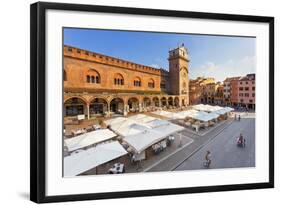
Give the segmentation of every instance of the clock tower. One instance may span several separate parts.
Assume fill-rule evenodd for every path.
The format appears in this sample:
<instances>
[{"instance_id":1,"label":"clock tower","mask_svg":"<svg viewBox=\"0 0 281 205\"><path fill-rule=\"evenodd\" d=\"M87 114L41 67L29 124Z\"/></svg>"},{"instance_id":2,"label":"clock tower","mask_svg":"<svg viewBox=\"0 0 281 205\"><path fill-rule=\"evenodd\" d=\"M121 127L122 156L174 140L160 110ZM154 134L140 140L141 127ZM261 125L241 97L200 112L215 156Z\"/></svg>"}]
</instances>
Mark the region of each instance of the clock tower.
<instances>
[{"instance_id":1,"label":"clock tower","mask_svg":"<svg viewBox=\"0 0 281 205\"><path fill-rule=\"evenodd\" d=\"M171 94L180 96L180 105L185 106L189 104L189 72L188 68L189 62L188 52L183 43L182 45L176 48L169 51L169 72L170 86L170 90Z\"/></svg>"}]
</instances>

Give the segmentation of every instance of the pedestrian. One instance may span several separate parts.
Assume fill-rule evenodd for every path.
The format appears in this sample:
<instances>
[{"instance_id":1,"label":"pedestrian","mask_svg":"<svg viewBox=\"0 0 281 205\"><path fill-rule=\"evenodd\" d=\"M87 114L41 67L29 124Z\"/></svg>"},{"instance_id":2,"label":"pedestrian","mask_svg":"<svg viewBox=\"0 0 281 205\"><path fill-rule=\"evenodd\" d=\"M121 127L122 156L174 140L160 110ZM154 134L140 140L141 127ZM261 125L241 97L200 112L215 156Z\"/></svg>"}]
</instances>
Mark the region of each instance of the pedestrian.
<instances>
[{"instance_id":1,"label":"pedestrian","mask_svg":"<svg viewBox=\"0 0 281 205\"><path fill-rule=\"evenodd\" d=\"M241 120L241 116L239 114L238 118L239 122Z\"/></svg>"},{"instance_id":2,"label":"pedestrian","mask_svg":"<svg viewBox=\"0 0 281 205\"><path fill-rule=\"evenodd\" d=\"M206 153L205 158L207 167L209 167L211 164L211 152L208 150Z\"/></svg>"}]
</instances>

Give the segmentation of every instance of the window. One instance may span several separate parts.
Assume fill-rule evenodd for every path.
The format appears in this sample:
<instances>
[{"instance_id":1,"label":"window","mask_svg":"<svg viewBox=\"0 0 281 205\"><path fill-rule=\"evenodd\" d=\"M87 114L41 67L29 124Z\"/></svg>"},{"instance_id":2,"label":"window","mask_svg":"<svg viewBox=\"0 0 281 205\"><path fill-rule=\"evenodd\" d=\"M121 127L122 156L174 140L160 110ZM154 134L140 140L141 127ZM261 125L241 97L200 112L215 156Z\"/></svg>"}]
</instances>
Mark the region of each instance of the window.
<instances>
[{"instance_id":1,"label":"window","mask_svg":"<svg viewBox=\"0 0 281 205\"><path fill-rule=\"evenodd\" d=\"M124 80L122 75L118 73L114 75L114 84L117 85L124 85Z\"/></svg>"},{"instance_id":2,"label":"window","mask_svg":"<svg viewBox=\"0 0 281 205\"><path fill-rule=\"evenodd\" d=\"M139 77L135 77L134 82L134 86L137 87L141 87L141 79Z\"/></svg>"},{"instance_id":3,"label":"window","mask_svg":"<svg viewBox=\"0 0 281 205\"><path fill-rule=\"evenodd\" d=\"M164 89L166 88L166 86L165 82L161 82L160 87Z\"/></svg>"},{"instance_id":4,"label":"window","mask_svg":"<svg viewBox=\"0 0 281 205\"><path fill-rule=\"evenodd\" d=\"M245 91L249 91L249 87L245 87Z\"/></svg>"},{"instance_id":5,"label":"window","mask_svg":"<svg viewBox=\"0 0 281 205\"><path fill-rule=\"evenodd\" d=\"M239 93L239 96L242 97L243 97L243 93Z\"/></svg>"},{"instance_id":6,"label":"window","mask_svg":"<svg viewBox=\"0 0 281 205\"><path fill-rule=\"evenodd\" d=\"M242 82L240 82L240 85L242 85Z\"/></svg>"},{"instance_id":7,"label":"window","mask_svg":"<svg viewBox=\"0 0 281 205\"><path fill-rule=\"evenodd\" d=\"M100 74L95 70L91 69L88 71L87 77L86 75L86 82L89 83L96 84L100 84L101 82Z\"/></svg>"},{"instance_id":8,"label":"window","mask_svg":"<svg viewBox=\"0 0 281 205\"><path fill-rule=\"evenodd\" d=\"M253 100L249 100L250 103L253 103Z\"/></svg>"},{"instance_id":9,"label":"window","mask_svg":"<svg viewBox=\"0 0 281 205\"><path fill-rule=\"evenodd\" d=\"M249 97L249 93L245 93L245 97Z\"/></svg>"},{"instance_id":10,"label":"window","mask_svg":"<svg viewBox=\"0 0 281 205\"><path fill-rule=\"evenodd\" d=\"M154 88L155 86L153 78L152 80L151 78L148 82L148 87L150 88Z\"/></svg>"},{"instance_id":11,"label":"window","mask_svg":"<svg viewBox=\"0 0 281 205\"><path fill-rule=\"evenodd\" d=\"M91 76L91 83L95 83L95 77L93 76Z\"/></svg>"},{"instance_id":12,"label":"window","mask_svg":"<svg viewBox=\"0 0 281 205\"><path fill-rule=\"evenodd\" d=\"M87 75L87 83L90 83L91 81L91 79L89 75Z\"/></svg>"},{"instance_id":13,"label":"window","mask_svg":"<svg viewBox=\"0 0 281 205\"><path fill-rule=\"evenodd\" d=\"M252 97L255 97L255 93L252 93Z\"/></svg>"},{"instance_id":14,"label":"window","mask_svg":"<svg viewBox=\"0 0 281 205\"><path fill-rule=\"evenodd\" d=\"M248 84L248 81L246 81L246 84Z\"/></svg>"},{"instance_id":15,"label":"window","mask_svg":"<svg viewBox=\"0 0 281 205\"><path fill-rule=\"evenodd\" d=\"M72 48L68 48L68 51L71 52L72 52Z\"/></svg>"},{"instance_id":16,"label":"window","mask_svg":"<svg viewBox=\"0 0 281 205\"><path fill-rule=\"evenodd\" d=\"M255 91L255 87L252 87L252 91Z\"/></svg>"},{"instance_id":17,"label":"window","mask_svg":"<svg viewBox=\"0 0 281 205\"><path fill-rule=\"evenodd\" d=\"M239 91L243 91L243 87L239 87Z\"/></svg>"}]
</instances>

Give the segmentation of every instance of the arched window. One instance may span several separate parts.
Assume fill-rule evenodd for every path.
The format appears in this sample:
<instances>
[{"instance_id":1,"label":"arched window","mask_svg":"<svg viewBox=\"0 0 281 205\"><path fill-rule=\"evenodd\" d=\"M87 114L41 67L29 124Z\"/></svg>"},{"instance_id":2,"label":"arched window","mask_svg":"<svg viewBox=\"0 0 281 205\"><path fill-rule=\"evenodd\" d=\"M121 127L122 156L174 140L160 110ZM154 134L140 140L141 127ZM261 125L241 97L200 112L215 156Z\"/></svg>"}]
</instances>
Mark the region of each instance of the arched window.
<instances>
[{"instance_id":1,"label":"arched window","mask_svg":"<svg viewBox=\"0 0 281 205\"><path fill-rule=\"evenodd\" d=\"M141 87L141 79L139 77L135 77L134 80L134 86L137 87Z\"/></svg>"},{"instance_id":2,"label":"arched window","mask_svg":"<svg viewBox=\"0 0 281 205\"><path fill-rule=\"evenodd\" d=\"M154 88L155 86L155 84L153 79L149 79L148 84L149 89L150 88Z\"/></svg>"},{"instance_id":3,"label":"arched window","mask_svg":"<svg viewBox=\"0 0 281 205\"><path fill-rule=\"evenodd\" d=\"M94 69L90 69L87 73L86 77L86 81L87 83L100 84L101 82L100 74L95 70Z\"/></svg>"},{"instance_id":4,"label":"arched window","mask_svg":"<svg viewBox=\"0 0 281 205\"><path fill-rule=\"evenodd\" d=\"M64 81L67 81L67 75L65 70L64 69L63 76Z\"/></svg>"},{"instance_id":5,"label":"arched window","mask_svg":"<svg viewBox=\"0 0 281 205\"><path fill-rule=\"evenodd\" d=\"M114 76L114 85L124 85L124 79L122 75L118 73L117 72Z\"/></svg>"},{"instance_id":6,"label":"arched window","mask_svg":"<svg viewBox=\"0 0 281 205\"><path fill-rule=\"evenodd\" d=\"M183 88L186 88L186 82L182 82L184 83L182 84Z\"/></svg>"}]
</instances>

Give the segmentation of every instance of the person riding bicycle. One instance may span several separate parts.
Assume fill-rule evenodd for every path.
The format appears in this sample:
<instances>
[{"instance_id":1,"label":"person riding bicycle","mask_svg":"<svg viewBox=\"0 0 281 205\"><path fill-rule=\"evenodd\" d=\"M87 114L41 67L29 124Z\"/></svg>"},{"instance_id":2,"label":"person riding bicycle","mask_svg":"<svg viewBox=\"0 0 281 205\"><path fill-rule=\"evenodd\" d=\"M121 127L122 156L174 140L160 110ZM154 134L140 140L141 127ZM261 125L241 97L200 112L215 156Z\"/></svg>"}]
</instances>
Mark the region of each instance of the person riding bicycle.
<instances>
[{"instance_id":1,"label":"person riding bicycle","mask_svg":"<svg viewBox=\"0 0 281 205\"><path fill-rule=\"evenodd\" d=\"M238 143L240 144L244 144L245 142L245 140L241 132L240 135L238 139Z\"/></svg>"},{"instance_id":2,"label":"person riding bicycle","mask_svg":"<svg viewBox=\"0 0 281 205\"><path fill-rule=\"evenodd\" d=\"M209 150L206 152L205 159L208 164L209 167L211 163L211 152Z\"/></svg>"}]
</instances>

